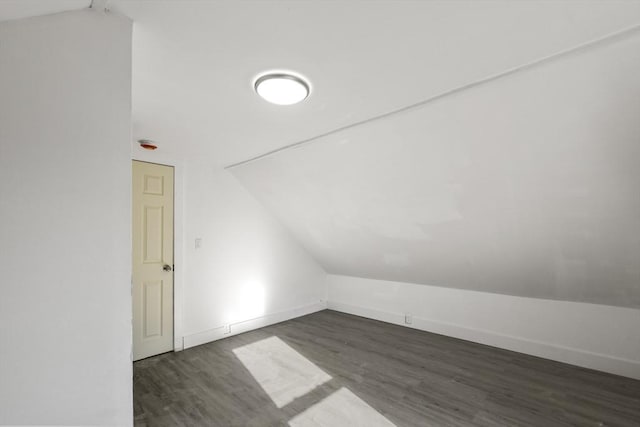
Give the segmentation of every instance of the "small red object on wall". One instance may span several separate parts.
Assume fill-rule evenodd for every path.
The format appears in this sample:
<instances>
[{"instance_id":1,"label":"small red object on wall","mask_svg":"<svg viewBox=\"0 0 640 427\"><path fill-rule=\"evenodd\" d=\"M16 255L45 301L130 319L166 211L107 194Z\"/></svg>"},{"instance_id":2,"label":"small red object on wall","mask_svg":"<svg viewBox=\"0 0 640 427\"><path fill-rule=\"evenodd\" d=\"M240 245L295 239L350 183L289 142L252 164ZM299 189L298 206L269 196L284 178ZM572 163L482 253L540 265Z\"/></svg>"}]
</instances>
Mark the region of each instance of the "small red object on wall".
<instances>
[{"instance_id":1,"label":"small red object on wall","mask_svg":"<svg viewBox=\"0 0 640 427\"><path fill-rule=\"evenodd\" d=\"M138 141L141 147L148 150L153 150L157 149L157 145L152 141L147 139L140 139Z\"/></svg>"}]
</instances>

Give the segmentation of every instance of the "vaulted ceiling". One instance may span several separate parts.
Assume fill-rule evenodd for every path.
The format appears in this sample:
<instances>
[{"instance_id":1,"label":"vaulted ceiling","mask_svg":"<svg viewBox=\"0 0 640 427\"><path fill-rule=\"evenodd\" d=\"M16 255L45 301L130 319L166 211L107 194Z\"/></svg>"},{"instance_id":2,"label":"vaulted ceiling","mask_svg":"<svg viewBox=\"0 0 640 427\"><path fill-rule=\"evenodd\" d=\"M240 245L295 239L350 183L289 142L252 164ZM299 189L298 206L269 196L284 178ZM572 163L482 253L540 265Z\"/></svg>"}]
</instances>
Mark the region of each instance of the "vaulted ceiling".
<instances>
[{"instance_id":1,"label":"vaulted ceiling","mask_svg":"<svg viewBox=\"0 0 640 427\"><path fill-rule=\"evenodd\" d=\"M189 1L110 0L105 2L113 12L124 14L134 20L134 72L133 91L134 136L156 139L165 150L180 155L208 155L215 164L226 165L414 103L469 83L527 63L637 24L640 13L640 1L523 1L499 0L477 1ZM305 103L294 107L280 108L265 103L252 91L252 80L261 72L273 69L291 69L305 75L313 84L313 94ZM91 3L87 0L3 0L0 4L0 20L86 7Z\"/></svg>"},{"instance_id":2,"label":"vaulted ceiling","mask_svg":"<svg viewBox=\"0 0 640 427\"><path fill-rule=\"evenodd\" d=\"M636 31L402 112L328 135L298 146L230 169L245 186L285 223L328 272L345 275L458 288L522 296L640 307L640 119L640 31Z\"/></svg>"},{"instance_id":3,"label":"vaulted ceiling","mask_svg":"<svg viewBox=\"0 0 640 427\"><path fill-rule=\"evenodd\" d=\"M529 296L632 306L640 306L639 236L640 203L634 183L640 182L634 166L640 161L637 140L639 53L637 31L492 83L464 90L408 112L378 120L369 119L445 94L640 25L640 1L232 1L165 1L111 0L109 9L134 19L133 116L135 137L156 139L169 156L204 159L221 168L305 140L314 139L313 143L231 169L244 185L274 213L329 272ZM309 78L313 94L300 105L285 107L271 106L256 96L252 84L257 75L268 70L293 70ZM88 6L89 1L71 0L0 1L0 20ZM320 136L362 122L359 126L325 136Z\"/></svg>"},{"instance_id":4,"label":"vaulted ceiling","mask_svg":"<svg viewBox=\"0 0 640 427\"><path fill-rule=\"evenodd\" d=\"M523 2L503 1L262 1L188 2L112 1L112 9L134 19L134 120L136 136L158 139L169 150L210 156L213 162L224 165L390 111L480 79L603 36L638 23L640 2L594 1ZM262 71L281 68L294 70L306 76L313 85L313 95L304 103L290 108L277 108L256 97L252 87L253 79Z\"/></svg>"}]
</instances>

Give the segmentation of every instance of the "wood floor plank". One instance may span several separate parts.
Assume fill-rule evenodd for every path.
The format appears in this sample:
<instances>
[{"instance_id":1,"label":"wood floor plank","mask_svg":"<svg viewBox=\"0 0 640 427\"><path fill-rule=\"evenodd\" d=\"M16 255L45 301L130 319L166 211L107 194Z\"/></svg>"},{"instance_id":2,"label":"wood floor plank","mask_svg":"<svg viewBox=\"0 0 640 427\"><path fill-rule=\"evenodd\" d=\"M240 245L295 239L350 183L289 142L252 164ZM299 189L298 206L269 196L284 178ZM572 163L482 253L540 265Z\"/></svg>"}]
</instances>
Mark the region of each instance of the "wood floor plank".
<instances>
[{"instance_id":1,"label":"wood floor plank","mask_svg":"<svg viewBox=\"0 0 640 427\"><path fill-rule=\"evenodd\" d=\"M168 353L134 363L134 422L136 426L286 426L295 417L297 425L314 425L311 420L305 424L306 411L316 417L323 414L323 402L332 395L330 408L336 408L336 396L353 395L398 427L419 426L456 427L479 426L544 426L640 427L640 381L608 374L430 333L326 310L321 312L176 353ZM273 337L295 351L329 375L331 379L286 403L279 408L233 351L237 349ZM352 427L358 426L358 420L346 419L342 425Z\"/></svg>"}]
</instances>

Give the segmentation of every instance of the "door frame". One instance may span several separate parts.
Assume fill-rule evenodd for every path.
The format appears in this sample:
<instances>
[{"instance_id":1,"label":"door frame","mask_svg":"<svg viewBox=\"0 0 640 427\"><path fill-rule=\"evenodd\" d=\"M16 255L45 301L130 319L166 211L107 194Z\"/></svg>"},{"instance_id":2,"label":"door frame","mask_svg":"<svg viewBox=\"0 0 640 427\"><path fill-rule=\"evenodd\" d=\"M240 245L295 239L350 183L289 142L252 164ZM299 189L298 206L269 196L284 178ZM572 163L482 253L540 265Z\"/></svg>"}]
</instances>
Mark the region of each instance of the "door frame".
<instances>
[{"instance_id":1,"label":"door frame","mask_svg":"<svg viewBox=\"0 0 640 427\"><path fill-rule=\"evenodd\" d=\"M173 347L174 351L181 351L184 349L183 338L183 309L184 287L184 252L185 248L184 239L184 194L183 190L184 186L184 170L183 163L154 152L142 152L143 149L136 145L132 151L131 161L137 161L173 167L174 173L174 220L173 229L174 251L173 292L174 290L173 321ZM130 229L130 237L132 238L132 232ZM131 239L131 248L134 243Z\"/></svg>"}]
</instances>

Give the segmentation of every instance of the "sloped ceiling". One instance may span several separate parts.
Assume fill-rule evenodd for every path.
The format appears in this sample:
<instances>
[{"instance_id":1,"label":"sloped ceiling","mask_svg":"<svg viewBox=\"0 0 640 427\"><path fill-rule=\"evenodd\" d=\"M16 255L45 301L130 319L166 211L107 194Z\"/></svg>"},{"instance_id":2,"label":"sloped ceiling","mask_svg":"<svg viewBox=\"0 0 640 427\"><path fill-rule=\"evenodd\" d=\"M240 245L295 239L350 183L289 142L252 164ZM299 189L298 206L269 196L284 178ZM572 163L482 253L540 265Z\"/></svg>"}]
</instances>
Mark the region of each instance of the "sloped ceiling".
<instances>
[{"instance_id":1,"label":"sloped ceiling","mask_svg":"<svg viewBox=\"0 0 640 427\"><path fill-rule=\"evenodd\" d=\"M156 139L164 156L208 158L215 165L223 166L412 104L455 88L602 37L640 23L640 1L614 0L534 1L493 0L421 1L384 0L376 1L196 0L107 0L110 11L128 16L134 21L133 72L133 107L134 138ZM288 109L270 105L256 96L252 87L254 77L271 69L292 69L305 75L313 85L313 95L304 103ZM90 0L0 0L0 20L89 6Z\"/></svg>"},{"instance_id":2,"label":"sloped ceiling","mask_svg":"<svg viewBox=\"0 0 640 427\"><path fill-rule=\"evenodd\" d=\"M301 242L330 272L511 294L640 307L638 166L638 55L636 34L524 72L446 97L417 109L321 138L310 144L232 169L234 174L288 226ZM208 160L213 166L225 166L402 108L640 24L640 1L510 1L189 1L110 0L109 9L134 19L133 74L133 137L156 139L164 158ZM251 90L254 77L271 69L294 69L311 79L313 95L300 105L282 108L265 103ZM0 21L87 6L89 2L78 0L0 0Z\"/></svg>"},{"instance_id":3,"label":"sloped ceiling","mask_svg":"<svg viewBox=\"0 0 640 427\"><path fill-rule=\"evenodd\" d=\"M300 241L331 273L541 298L571 300L640 308L640 51L639 30L592 47L388 117L363 124L231 169L241 182L286 224Z\"/></svg>"},{"instance_id":4,"label":"sloped ceiling","mask_svg":"<svg viewBox=\"0 0 640 427\"><path fill-rule=\"evenodd\" d=\"M572 47L636 24L640 21L640 1L515 1L511 0L455 1L320 1L151 1L111 0L111 9L134 19L133 113L134 137L157 139L163 153L207 158L216 165L227 165L362 120L414 103L470 82ZM253 79L263 71L284 68L300 72L312 82L313 94L305 103L287 109L271 105L257 97L252 87Z\"/></svg>"},{"instance_id":5,"label":"sloped ceiling","mask_svg":"<svg viewBox=\"0 0 640 427\"><path fill-rule=\"evenodd\" d=\"M90 6L92 0L0 0L0 21L10 20L61 12L85 8Z\"/></svg>"}]
</instances>

